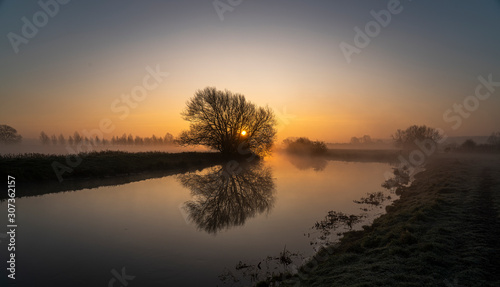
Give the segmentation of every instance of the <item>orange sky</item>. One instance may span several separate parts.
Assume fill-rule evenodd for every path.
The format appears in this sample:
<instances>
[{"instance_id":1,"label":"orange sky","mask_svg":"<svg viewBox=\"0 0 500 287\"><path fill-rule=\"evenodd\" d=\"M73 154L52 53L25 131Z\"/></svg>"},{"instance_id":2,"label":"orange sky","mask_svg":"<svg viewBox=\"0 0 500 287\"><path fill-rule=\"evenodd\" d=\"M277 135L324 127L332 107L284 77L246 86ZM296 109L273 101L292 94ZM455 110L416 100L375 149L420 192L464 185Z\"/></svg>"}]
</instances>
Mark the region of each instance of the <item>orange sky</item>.
<instances>
[{"instance_id":1,"label":"orange sky","mask_svg":"<svg viewBox=\"0 0 500 287\"><path fill-rule=\"evenodd\" d=\"M370 3L308 5L297 1L263 4L245 2L221 21L211 5L199 4L148 3L141 6L125 0L116 14L113 4L97 3L70 3L27 44L20 46L20 53L14 53L8 40L0 43L1 85L0 124L12 125L26 138L35 138L42 132L69 135L76 131L97 129L102 119L110 119L116 128L104 137L129 133L141 136L176 134L189 126L179 116L186 103L196 90L211 86L243 94L251 101L259 105L268 105L277 112L279 124L279 137L302 136L333 142L346 142L353 136L369 135L373 138L388 138L396 129L415 124L424 124L443 129L449 135L487 135L499 129L500 89L470 114L457 129L443 119L444 112L474 93L480 76L492 74L494 80L500 81L499 59L500 41L482 30L500 26L500 9L492 4L481 5L462 2L451 10L442 3L432 8L449 12L447 20L428 12L431 4L417 4L394 16L394 23L383 29L349 64L338 46L343 42L352 43L355 35L354 26L362 26L371 20L370 11L384 9L385 5ZM31 15L39 9L36 4L22 4L8 1L0 6L1 32L5 35L10 32L21 33L23 15ZM143 86L143 78L149 74L147 67L170 74L146 93L142 101L133 101L125 117L122 97ZM475 20L470 23L462 21L462 13ZM422 15L426 15L426 23L421 23Z\"/></svg>"}]
</instances>

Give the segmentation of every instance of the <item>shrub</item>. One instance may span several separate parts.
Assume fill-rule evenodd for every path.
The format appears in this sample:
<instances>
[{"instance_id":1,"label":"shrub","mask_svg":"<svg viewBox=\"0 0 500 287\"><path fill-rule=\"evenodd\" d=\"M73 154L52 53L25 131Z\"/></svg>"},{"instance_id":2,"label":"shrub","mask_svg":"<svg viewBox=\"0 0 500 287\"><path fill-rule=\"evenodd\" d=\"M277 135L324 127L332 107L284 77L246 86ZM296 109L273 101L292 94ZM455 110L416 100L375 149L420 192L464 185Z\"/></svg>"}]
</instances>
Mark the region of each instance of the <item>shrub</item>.
<instances>
[{"instance_id":1,"label":"shrub","mask_svg":"<svg viewBox=\"0 0 500 287\"><path fill-rule=\"evenodd\" d=\"M284 140L285 150L289 153L303 155L321 155L326 154L327 150L326 144L321 141L311 141L309 138L301 137L294 140L288 139Z\"/></svg>"}]
</instances>

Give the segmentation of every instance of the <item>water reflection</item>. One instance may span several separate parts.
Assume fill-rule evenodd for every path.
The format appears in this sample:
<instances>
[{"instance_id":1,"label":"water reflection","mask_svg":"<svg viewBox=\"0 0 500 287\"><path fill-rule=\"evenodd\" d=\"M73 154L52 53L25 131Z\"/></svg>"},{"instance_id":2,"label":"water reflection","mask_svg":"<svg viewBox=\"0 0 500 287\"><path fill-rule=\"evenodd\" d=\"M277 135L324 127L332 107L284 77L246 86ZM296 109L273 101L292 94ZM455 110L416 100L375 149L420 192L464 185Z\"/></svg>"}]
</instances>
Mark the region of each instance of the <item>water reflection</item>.
<instances>
[{"instance_id":1,"label":"water reflection","mask_svg":"<svg viewBox=\"0 0 500 287\"><path fill-rule=\"evenodd\" d=\"M287 158L290 163L294 165L297 169L302 170L312 169L315 171L322 171L326 168L327 164L327 160L321 157L314 157L296 156L291 155L287 156Z\"/></svg>"},{"instance_id":2,"label":"water reflection","mask_svg":"<svg viewBox=\"0 0 500 287\"><path fill-rule=\"evenodd\" d=\"M410 172L407 166L402 166L404 167L393 168L393 172L394 176L395 177L387 179L381 186L391 191L396 193L396 195L400 195L409 187L411 180Z\"/></svg>"},{"instance_id":3,"label":"water reflection","mask_svg":"<svg viewBox=\"0 0 500 287\"><path fill-rule=\"evenodd\" d=\"M261 163L238 165L237 169L222 166L212 167L207 174L190 173L179 175L178 179L182 185L190 189L193 199L184 203L184 207L189 215L189 219L197 225L199 229L214 234L222 230L235 226L243 225L247 219L264 212L269 212L272 208L274 204L276 187L272 175L271 169L265 166Z\"/></svg>"}]
</instances>

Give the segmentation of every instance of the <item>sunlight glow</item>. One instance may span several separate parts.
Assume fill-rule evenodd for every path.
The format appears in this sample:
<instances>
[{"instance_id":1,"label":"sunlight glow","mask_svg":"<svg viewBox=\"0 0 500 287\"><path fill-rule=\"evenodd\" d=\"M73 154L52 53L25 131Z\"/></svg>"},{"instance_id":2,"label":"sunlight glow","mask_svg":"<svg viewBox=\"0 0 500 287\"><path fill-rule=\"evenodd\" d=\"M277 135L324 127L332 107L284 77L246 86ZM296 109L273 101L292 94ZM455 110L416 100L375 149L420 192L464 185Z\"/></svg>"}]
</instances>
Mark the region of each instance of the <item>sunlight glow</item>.
<instances>
[{"instance_id":1,"label":"sunlight glow","mask_svg":"<svg viewBox=\"0 0 500 287\"><path fill-rule=\"evenodd\" d=\"M244 130L241 132L241 135L245 136L247 132Z\"/></svg>"}]
</instances>

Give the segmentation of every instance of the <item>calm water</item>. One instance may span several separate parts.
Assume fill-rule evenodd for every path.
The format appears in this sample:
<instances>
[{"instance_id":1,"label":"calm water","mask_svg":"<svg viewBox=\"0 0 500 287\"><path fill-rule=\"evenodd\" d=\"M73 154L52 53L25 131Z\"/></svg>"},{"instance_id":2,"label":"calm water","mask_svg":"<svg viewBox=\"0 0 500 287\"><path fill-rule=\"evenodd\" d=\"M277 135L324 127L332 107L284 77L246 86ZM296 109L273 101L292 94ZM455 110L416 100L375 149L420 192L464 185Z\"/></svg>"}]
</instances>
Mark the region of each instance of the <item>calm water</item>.
<instances>
[{"instance_id":1,"label":"calm water","mask_svg":"<svg viewBox=\"0 0 500 287\"><path fill-rule=\"evenodd\" d=\"M305 162L276 156L259 165L252 165L237 171L236 175L224 174L227 171L218 166L195 173L152 179L121 185L17 199L17 286L122 286L112 271L122 272L123 267L127 276L136 276L126 286L223 286L217 275L230 271L237 275L234 267L240 261L251 264L258 263L268 255L277 256L285 245L288 250L301 253L305 257L313 254L314 231L310 228L331 210L352 214L360 214L362 206L353 202L368 193L382 190L380 185L384 180L384 172L390 169L389 165L380 163L326 162ZM367 212L369 221L384 209L376 208ZM6 242L0 238L1 254L5 254ZM4 215L7 202L1 202L0 209Z\"/></svg>"}]
</instances>

